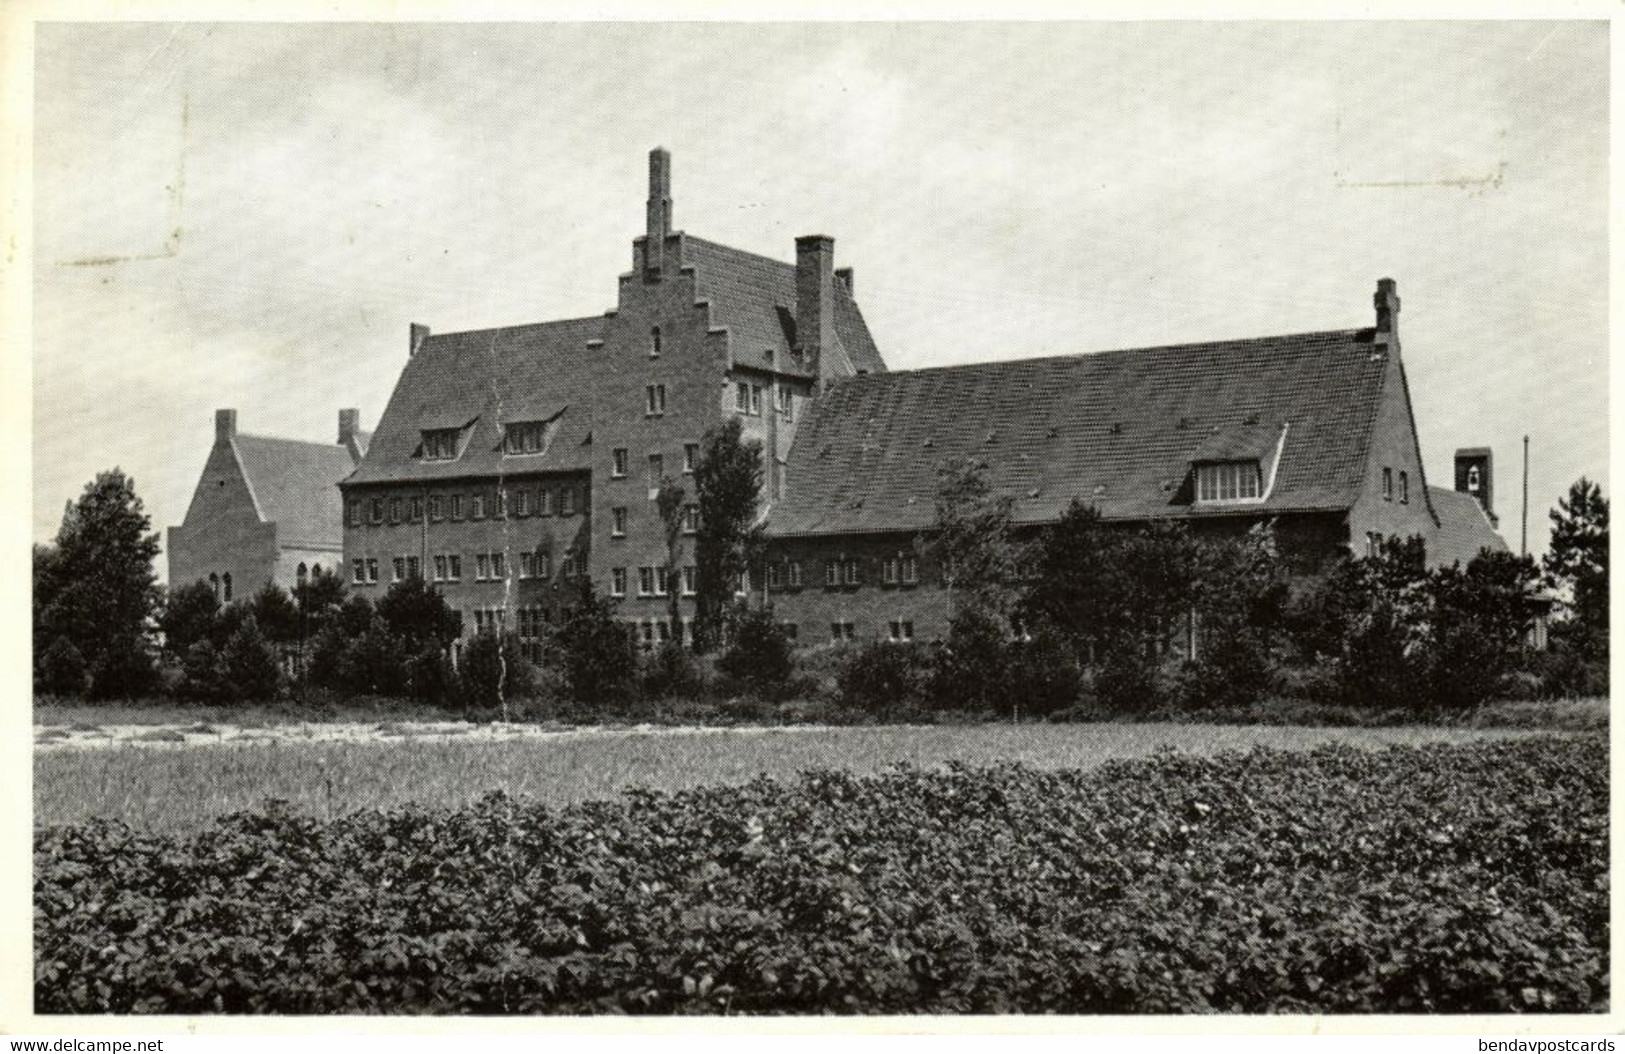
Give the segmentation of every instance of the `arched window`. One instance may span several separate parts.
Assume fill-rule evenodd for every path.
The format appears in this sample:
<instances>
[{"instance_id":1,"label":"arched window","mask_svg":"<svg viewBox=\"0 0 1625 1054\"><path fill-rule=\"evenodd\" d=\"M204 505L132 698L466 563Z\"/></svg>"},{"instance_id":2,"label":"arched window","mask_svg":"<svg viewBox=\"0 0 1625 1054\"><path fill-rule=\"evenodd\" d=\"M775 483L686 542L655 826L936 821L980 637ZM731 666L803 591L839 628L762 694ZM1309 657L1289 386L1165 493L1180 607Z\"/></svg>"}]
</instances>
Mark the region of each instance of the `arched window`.
<instances>
[{"instance_id":1,"label":"arched window","mask_svg":"<svg viewBox=\"0 0 1625 1054\"><path fill-rule=\"evenodd\" d=\"M223 594L223 601L229 603L232 599L232 577L230 573L225 573L222 578Z\"/></svg>"},{"instance_id":2,"label":"arched window","mask_svg":"<svg viewBox=\"0 0 1625 1054\"><path fill-rule=\"evenodd\" d=\"M217 574L211 573L209 577L209 582L214 593L217 602L220 597L220 579Z\"/></svg>"},{"instance_id":3,"label":"arched window","mask_svg":"<svg viewBox=\"0 0 1625 1054\"><path fill-rule=\"evenodd\" d=\"M660 357L662 346L661 329L657 326L652 328L649 355L650 358L656 358Z\"/></svg>"},{"instance_id":4,"label":"arched window","mask_svg":"<svg viewBox=\"0 0 1625 1054\"><path fill-rule=\"evenodd\" d=\"M297 566L296 574L299 584L304 584L308 575L308 570L306 564L302 562Z\"/></svg>"},{"instance_id":5,"label":"arched window","mask_svg":"<svg viewBox=\"0 0 1625 1054\"><path fill-rule=\"evenodd\" d=\"M322 570L320 563L316 563L312 565L312 575L320 574Z\"/></svg>"},{"instance_id":6,"label":"arched window","mask_svg":"<svg viewBox=\"0 0 1625 1054\"><path fill-rule=\"evenodd\" d=\"M1480 488L1480 474L1478 466L1474 465L1469 467L1467 475L1467 481L1468 491L1476 493Z\"/></svg>"}]
</instances>

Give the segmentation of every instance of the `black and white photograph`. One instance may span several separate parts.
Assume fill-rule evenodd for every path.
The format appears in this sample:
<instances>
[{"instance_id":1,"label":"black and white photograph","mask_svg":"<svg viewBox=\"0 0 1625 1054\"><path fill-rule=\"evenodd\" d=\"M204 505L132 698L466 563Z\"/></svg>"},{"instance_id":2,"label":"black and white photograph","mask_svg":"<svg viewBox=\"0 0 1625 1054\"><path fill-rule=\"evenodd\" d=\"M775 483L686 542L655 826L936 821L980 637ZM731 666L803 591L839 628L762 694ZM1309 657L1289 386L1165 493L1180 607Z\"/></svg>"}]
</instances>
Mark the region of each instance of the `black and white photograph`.
<instances>
[{"instance_id":1,"label":"black and white photograph","mask_svg":"<svg viewBox=\"0 0 1625 1054\"><path fill-rule=\"evenodd\" d=\"M914 1032L1032 1018L1316 1021L1389 1017L1525 1035L1616 1031L1610 992L1610 22L1606 20L688 21L33 21L25 183L27 341L12 345L30 402L31 582L31 742L25 890L31 984L2 1030L57 1035L68 1019L140 1034L142 1023L443 1018L906 1018Z\"/></svg>"}]
</instances>

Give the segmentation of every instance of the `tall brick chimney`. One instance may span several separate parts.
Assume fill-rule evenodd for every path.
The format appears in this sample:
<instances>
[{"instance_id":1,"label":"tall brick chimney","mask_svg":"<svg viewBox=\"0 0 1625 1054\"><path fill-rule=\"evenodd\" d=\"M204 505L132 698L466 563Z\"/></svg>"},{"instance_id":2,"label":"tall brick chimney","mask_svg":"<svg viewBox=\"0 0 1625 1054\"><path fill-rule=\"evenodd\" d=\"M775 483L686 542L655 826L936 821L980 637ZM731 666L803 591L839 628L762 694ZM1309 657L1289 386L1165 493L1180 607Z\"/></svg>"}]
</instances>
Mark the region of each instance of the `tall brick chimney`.
<instances>
[{"instance_id":1,"label":"tall brick chimney","mask_svg":"<svg viewBox=\"0 0 1625 1054\"><path fill-rule=\"evenodd\" d=\"M355 408L346 408L338 410L338 444L348 446L354 439L356 433L359 429L359 411Z\"/></svg>"},{"instance_id":2,"label":"tall brick chimney","mask_svg":"<svg viewBox=\"0 0 1625 1054\"><path fill-rule=\"evenodd\" d=\"M834 239L824 235L809 235L796 238L796 301L795 316L798 351L804 365L818 380L819 388L832 377L834 368Z\"/></svg>"},{"instance_id":3,"label":"tall brick chimney","mask_svg":"<svg viewBox=\"0 0 1625 1054\"><path fill-rule=\"evenodd\" d=\"M1375 342L1396 345L1398 341L1397 327L1401 301L1397 293L1397 283L1391 278L1383 278L1378 281L1374 301L1376 311Z\"/></svg>"},{"instance_id":4,"label":"tall brick chimney","mask_svg":"<svg viewBox=\"0 0 1625 1054\"><path fill-rule=\"evenodd\" d=\"M233 409L216 409L215 414L215 441L217 445L228 443L235 435L237 431L237 411Z\"/></svg>"},{"instance_id":5,"label":"tall brick chimney","mask_svg":"<svg viewBox=\"0 0 1625 1054\"><path fill-rule=\"evenodd\" d=\"M645 271L653 276L662 270L666 237L671 233L672 210L671 187L671 160L669 152L664 147L657 147L649 153L649 195L647 203L647 221L644 252Z\"/></svg>"},{"instance_id":6,"label":"tall brick chimney","mask_svg":"<svg viewBox=\"0 0 1625 1054\"><path fill-rule=\"evenodd\" d=\"M409 357L413 357L420 351L431 335L430 329L427 325L416 323L410 323Z\"/></svg>"}]
</instances>

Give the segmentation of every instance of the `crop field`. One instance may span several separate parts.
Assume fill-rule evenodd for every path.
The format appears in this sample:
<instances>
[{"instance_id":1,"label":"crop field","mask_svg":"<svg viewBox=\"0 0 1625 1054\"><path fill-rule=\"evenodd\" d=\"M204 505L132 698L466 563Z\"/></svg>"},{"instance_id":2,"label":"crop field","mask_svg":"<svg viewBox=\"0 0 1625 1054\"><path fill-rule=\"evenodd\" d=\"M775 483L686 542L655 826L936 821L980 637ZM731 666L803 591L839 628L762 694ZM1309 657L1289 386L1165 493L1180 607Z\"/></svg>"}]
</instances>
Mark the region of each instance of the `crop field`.
<instances>
[{"instance_id":1,"label":"crop field","mask_svg":"<svg viewBox=\"0 0 1625 1054\"><path fill-rule=\"evenodd\" d=\"M151 730L119 745L94 747L42 746L33 759L35 824L52 825L105 817L154 831L194 832L222 814L259 807L266 799L285 800L296 811L328 820L358 809L403 806L462 807L495 790L556 806L610 797L629 787L671 790L743 782L762 774L787 778L811 767L869 773L899 762L928 767L955 761L973 764L1012 760L1040 768L1092 768L1112 758L1144 756L1162 748L1201 754L1260 745L1297 750L1329 742L1368 746L1401 743L1462 742L1534 733L1417 726L1349 729L1149 724L1008 725L614 730L588 729L552 733L462 726L454 734L414 732L412 725L311 727L309 737L269 735L259 741L211 741L218 729Z\"/></svg>"},{"instance_id":2,"label":"crop field","mask_svg":"<svg viewBox=\"0 0 1625 1054\"><path fill-rule=\"evenodd\" d=\"M497 793L470 804L418 805L321 818L279 807L243 813L189 834L148 833L105 820L42 828L35 835L35 1008L41 1013L830 1013L1599 1012L1608 1009L1608 751L1604 735L1505 737L1365 750L1347 743L1303 751L1164 754L1056 768L1055 728L1038 728L1026 749L1036 763L816 773L559 807ZM712 744L725 739L652 739L651 747Z\"/></svg>"}]
</instances>

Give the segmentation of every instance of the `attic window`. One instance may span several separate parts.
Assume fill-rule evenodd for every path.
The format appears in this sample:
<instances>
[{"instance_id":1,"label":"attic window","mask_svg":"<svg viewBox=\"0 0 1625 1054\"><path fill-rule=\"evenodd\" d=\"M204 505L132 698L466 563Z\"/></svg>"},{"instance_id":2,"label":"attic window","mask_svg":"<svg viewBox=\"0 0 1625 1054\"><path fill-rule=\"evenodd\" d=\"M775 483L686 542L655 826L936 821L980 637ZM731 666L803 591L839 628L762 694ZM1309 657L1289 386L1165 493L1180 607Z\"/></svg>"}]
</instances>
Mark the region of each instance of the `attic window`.
<instances>
[{"instance_id":1,"label":"attic window","mask_svg":"<svg viewBox=\"0 0 1625 1054\"><path fill-rule=\"evenodd\" d=\"M1258 461L1232 461L1197 465L1197 500L1203 502L1257 501L1262 497L1262 487L1260 467Z\"/></svg>"},{"instance_id":2,"label":"attic window","mask_svg":"<svg viewBox=\"0 0 1625 1054\"><path fill-rule=\"evenodd\" d=\"M533 421L508 424L504 426L503 450L506 455L525 455L542 453L547 448L548 430L546 422Z\"/></svg>"},{"instance_id":3,"label":"attic window","mask_svg":"<svg viewBox=\"0 0 1625 1054\"><path fill-rule=\"evenodd\" d=\"M424 460L453 460L458 458L461 429L456 428L424 429L422 447Z\"/></svg>"}]
</instances>

